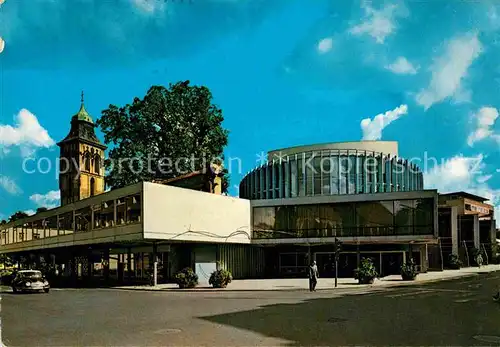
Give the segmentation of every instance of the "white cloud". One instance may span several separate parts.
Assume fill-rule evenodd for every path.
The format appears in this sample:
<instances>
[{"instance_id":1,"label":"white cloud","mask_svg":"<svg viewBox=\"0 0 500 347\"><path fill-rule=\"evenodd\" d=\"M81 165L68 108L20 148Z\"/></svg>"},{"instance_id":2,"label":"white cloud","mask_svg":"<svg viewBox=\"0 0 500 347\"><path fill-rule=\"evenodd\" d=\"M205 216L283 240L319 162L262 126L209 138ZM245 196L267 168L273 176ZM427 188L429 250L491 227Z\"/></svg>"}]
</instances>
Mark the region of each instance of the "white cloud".
<instances>
[{"instance_id":1,"label":"white cloud","mask_svg":"<svg viewBox=\"0 0 500 347\"><path fill-rule=\"evenodd\" d=\"M3 37L0 37L0 53L2 53L4 49L5 45L5 41L1 38Z\"/></svg>"},{"instance_id":2,"label":"white cloud","mask_svg":"<svg viewBox=\"0 0 500 347\"><path fill-rule=\"evenodd\" d=\"M318 42L317 46L317 50L321 53L325 53L331 50L333 45L333 41L332 38L324 38Z\"/></svg>"},{"instance_id":3,"label":"white cloud","mask_svg":"<svg viewBox=\"0 0 500 347\"><path fill-rule=\"evenodd\" d=\"M360 123L363 134L362 140L380 140L382 136L382 130L386 127L391 123L407 113L408 111L408 106L403 104L393 110L388 111L383 114L379 114L375 116L373 120L369 118L363 119Z\"/></svg>"},{"instance_id":4,"label":"white cloud","mask_svg":"<svg viewBox=\"0 0 500 347\"><path fill-rule=\"evenodd\" d=\"M365 17L363 21L357 25L353 26L349 29L349 33L359 36L364 34L368 34L375 39L378 44L383 44L387 36L393 34L397 28L396 21L397 17L407 17L406 8L393 4L389 4L385 6L380 10L376 10L366 2L361 5L365 12Z\"/></svg>"},{"instance_id":5,"label":"white cloud","mask_svg":"<svg viewBox=\"0 0 500 347\"><path fill-rule=\"evenodd\" d=\"M483 173L485 166L482 161L484 157L483 153L475 156L467 157L462 155L458 155L446 160L439 165L436 165L428 170L424 168L424 183L426 188L438 189L440 193L448 193L456 191L463 191L486 198L491 204L495 206L495 214L500 213L500 190L492 188L486 183L493 175Z\"/></svg>"},{"instance_id":6,"label":"white cloud","mask_svg":"<svg viewBox=\"0 0 500 347\"><path fill-rule=\"evenodd\" d=\"M467 142L469 146L473 146L475 142L479 141L492 136L493 132L492 127L499 116L499 113L497 109L493 107L482 107L477 113L473 114L473 118L476 122L475 126L475 130L468 136Z\"/></svg>"},{"instance_id":7,"label":"white cloud","mask_svg":"<svg viewBox=\"0 0 500 347\"><path fill-rule=\"evenodd\" d=\"M37 148L48 148L55 145L55 141L50 137L46 129L41 126L36 116L26 109L22 109L16 116L16 124L14 127L9 125L0 125L0 152L8 152L10 147L15 146L20 146L24 156L30 153Z\"/></svg>"},{"instance_id":8,"label":"white cloud","mask_svg":"<svg viewBox=\"0 0 500 347\"><path fill-rule=\"evenodd\" d=\"M36 211L31 209L23 211L29 216L35 215L36 213Z\"/></svg>"},{"instance_id":9,"label":"white cloud","mask_svg":"<svg viewBox=\"0 0 500 347\"><path fill-rule=\"evenodd\" d=\"M478 175L477 180L479 183L484 183L491 179L494 176L491 174L487 175L479 176Z\"/></svg>"},{"instance_id":10,"label":"white cloud","mask_svg":"<svg viewBox=\"0 0 500 347\"><path fill-rule=\"evenodd\" d=\"M451 40L447 43L445 51L442 55L434 59L434 62L431 68L432 75L431 80L427 88L422 90L417 94L416 99L417 103L425 108L426 110L434 104L442 101L450 97L454 97L457 102L464 101L470 98L470 92L463 89L461 84L463 80L467 75L468 70L476 58L478 58L483 51L483 47L480 41L477 33L469 33L460 37Z\"/></svg>"},{"instance_id":11,"label":"white cloud","mask_svg":"<svg viewBox=\"0 0 500 347\"><path fill-rule=\"evenodd\" d=\"M6 176L0 175L0 187L2 188L8 193L12 195L17 195L22 193L22 189L18 186L14 180Z\"/></svg>"},{"instance_id":12,"label":"white cloud","mask_svg":"<svg viewBox=\"0 0 500 347\"><path fill-rule=\"evenodd\" d=\"M131 0L133 5L140 10L145 13L149 14L153 14L159 11L161 11L165 10L166 6L166 1L152 0Z\"/></svg>"},{"instance_id":13,"label":"white cloud","mask_svg":"<svg viewBox=\"0 0 500 347\"><path fill-rule=\"evenodd\" d=\"M36 204L37 207L45 207L49 209L51 209L59 206L60 196L60 191L58 190L54 190L44 194L35 194L31 195L29 199Z\"/></svg>"},{"instance_id":14,"label":"white cloud","mask_svg":"<svg viewBox=\"0 0 500 347\"><path fill-rule=\"evenodd\" d=\"M394 62L390 64L385 66L386 69L391 71L396 74L408 74L412 75L416 74L419 68L420 67L416 67L404 57L398 57Z\"/></svg>"}]
</instances>

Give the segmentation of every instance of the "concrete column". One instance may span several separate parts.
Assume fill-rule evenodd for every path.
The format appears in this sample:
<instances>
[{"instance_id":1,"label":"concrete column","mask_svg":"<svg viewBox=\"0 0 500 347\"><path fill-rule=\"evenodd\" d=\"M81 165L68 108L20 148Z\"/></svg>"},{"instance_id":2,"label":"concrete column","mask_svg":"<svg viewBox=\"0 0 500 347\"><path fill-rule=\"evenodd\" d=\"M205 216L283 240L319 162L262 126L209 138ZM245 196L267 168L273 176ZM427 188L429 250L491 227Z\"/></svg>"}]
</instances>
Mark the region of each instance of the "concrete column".
<instances>
[{"instance_id":1,"label":"concrete column","mask_svg":"<svg viewBox=\"0 0 500 347\"><path fill-rule=\"evenodd\" d=\"M158 283L158 271L157 273L158 268L157 249L157 245L155 241L153 244L153 284L155 287Z\"/></svg>"},{"instance_id":2,"label":"concrete column","mask_svg":"<svg viewBox=\"0 0 500 347\"><path fill-rule=\"evenodd\" d=\"M109 279L109 267L110 269L109 260L110 262L109 255L109 249L106 248L103 252L103 276L105 281L107 282Z\"/></svg>"},{"instance_id":3,"label":"concrete column","mask_svg":"<svg viewBox=\"0 0 500 347\"><path fill-rule=\"evenodd\" d=\"M127 278L129 281L129 283L132 279L132 257L131 248L129 247L127 251Z\"/></svg>"},{"instance_id":4,"label":"concrete column","mask_svg":"<svg viewBox=\"0 0 500 347\"><path fill-rule=\"evenodd\" d=\"M87 272L85 275L89 281L92 279L93 273L93 260L91 252L90 251L86 258L87 266Z\"/></svg>"},{"instance_id":5,"label":"concrete column","mask_svg":"<svg viewBox=\"0 0 500 347\"><path fill-rule=\"evenodd\" d=\"M427 244L420 246L420 254L421 272L427 272L428 268L428 249Z\"/></svg>"},{"instance_id":6,"label":"concrete column","mask_svg":"<svg viewBox=\"0 0 500 347\"><path fill-rule=\"evenodd\" d=\"M479 217L478 215L474 215L473 218L473 227L474 243L474 247L478 249L480 248L480 230Z\"/></svg>"},{"instance_id":7,"label":"concrete column","mask_svg":"<svg viewBox=\"0 0 500 347\"><path fill-rule=\"evenodd\" d=\"M458 207L454 206L456 207L451 207L451 211L450 218L451 218L450 225L451 229L452 245L452 253L456 255L458 255L459 244L458 235Z\"/></svg>"}]
</instances>

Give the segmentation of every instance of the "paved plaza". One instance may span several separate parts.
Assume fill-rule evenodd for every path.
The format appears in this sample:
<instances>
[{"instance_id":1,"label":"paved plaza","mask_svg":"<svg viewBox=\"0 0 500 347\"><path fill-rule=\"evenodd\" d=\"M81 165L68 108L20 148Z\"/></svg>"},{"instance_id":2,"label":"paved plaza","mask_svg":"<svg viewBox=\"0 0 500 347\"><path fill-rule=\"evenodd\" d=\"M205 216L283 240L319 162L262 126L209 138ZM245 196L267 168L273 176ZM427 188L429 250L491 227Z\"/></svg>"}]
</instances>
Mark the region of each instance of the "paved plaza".
<instances>
[{"instance_id":1,"label":"paved plaza","mask_svg":"<svg viewBox=\"0 0 500 347\"><path fill-rule=\"evenodd\" d=\"M419 274L414 282L403 282L400 275L393 275L384 277L380 279L376 279L372 285L359 285L357 280L350 278L338 278L337 289L370 288L416 285L426 283L463 277L485 272L500 271L500 265L492 265L482 266L481 268L475 267L462 268L458 270L452 270L436 271ZM230 283L227 288L221 289L217 289L220 291L283 291L297 290L301 291L308 287L308 278L294 278L292 279L275 279L235 280ZM116 289L158 291L175 291L179 290L177 285L173 283L167 284L160 284L154 287L148 285L136 286L123 286L115 287ZM334 278L321 278L318 282L316 290L330 290L334 288L335 282ZM208 285L199 285L194 291L206 290L213 291L218 290Z\"/></svg>"},{"instance_id":2,"label":"paved plaza","mask_svg":"<svg viewBox=\"0 0 500 347\"><path fill-rule=\"evenodd\" d=\"M439 282L419 283L405 287L400 286L340 288L311 293L306 290L276 291L202 291L194 292L162 291L156 292L108 289L55 289L48 294L16 295L6 292L2 294L2 338L6 346L237 346L371 345L382 346L392 345L419 346L423 345L500 346L500 304L492 302L491 296L500 283L500 272L481 273Z\"/></svg>"}]
</instances>

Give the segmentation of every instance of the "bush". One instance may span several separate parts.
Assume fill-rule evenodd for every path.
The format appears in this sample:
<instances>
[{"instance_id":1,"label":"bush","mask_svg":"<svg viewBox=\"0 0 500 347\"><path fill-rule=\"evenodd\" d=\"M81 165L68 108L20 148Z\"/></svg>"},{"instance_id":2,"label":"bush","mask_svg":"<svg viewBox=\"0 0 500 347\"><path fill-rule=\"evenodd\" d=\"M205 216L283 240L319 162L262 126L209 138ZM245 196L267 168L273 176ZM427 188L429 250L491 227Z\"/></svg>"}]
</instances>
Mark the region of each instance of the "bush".
<instances>
[{"instance_id":1,"label":"bush","mask_svg":"<svg viewBox=\"0 0 500 347\"><path fill-rule=\"evenodd\" d=\"M401 267L401 272L402 278L404 281L415 280L416 277L418 272L417 271L417 267L412 257L408 262L404 263Z\"/></svg>"},{"instance_id":2,"label":"bush","mask_svg":"<svg viewBox=\"0 0 500 347\"><path fill-rule=\"evenodd\" d=\"M209 284L213 286L215 288L224 288L233 280L232 275L230 271L222 269L212 272L212 273L209 279Z\"/></svg>"},{"instance_id":3,"label":"bush","mask_svg":"<svg viewBox=\"0 0 500 347\"><path fill-rule=\"evenodd\" d=\"M354 278L358 280L359 280L359 284L371 284L378 275L378 274L371 258L363 258L361 261L360 267L355 270L354 274Z\"/></svg>"},{"instance_id":4,"label":"bush","mask_svg":"<svg viewBox=\"0 0 500 347\"><path fill-rule=\"evenodd\" d=\"M472 248L470 252L470 255L473 265L478 266L479 266L483 265L485 257L485 254L481 250L476 248Z\"/></svg>"},{"instance_id":5,"label":"bush","mask_svg":"<svg viewBox=\"0 0 500 347\"><path fill-rule=\"evenodd\" d=\"M449 257L449 265L451 269L460 269L462 265L462 263L458 256L459 255L454 254L450 254Z\"/></svg>"},{"instance_id":6,"label":"bush","mask_svg":"<svg viewBox=\"0 0 500 347\"><path fill-rule=\"evenodd\" d=\"M15 276L15 273L7 270L0 273L0 284L5 285L10 285Z\"/></svg>"},{"instance_id":7,"label":"bush","mask_svg":"<svg viewBox=\"0 0 500 347\"><path fill-rule=\"evenodd\" d=\"M195 288L198 283L198 276L192 269L188 267L181 270L175 274L174 278L175 282L179 285L179 288Z\"/></svg>"}]
</instances>

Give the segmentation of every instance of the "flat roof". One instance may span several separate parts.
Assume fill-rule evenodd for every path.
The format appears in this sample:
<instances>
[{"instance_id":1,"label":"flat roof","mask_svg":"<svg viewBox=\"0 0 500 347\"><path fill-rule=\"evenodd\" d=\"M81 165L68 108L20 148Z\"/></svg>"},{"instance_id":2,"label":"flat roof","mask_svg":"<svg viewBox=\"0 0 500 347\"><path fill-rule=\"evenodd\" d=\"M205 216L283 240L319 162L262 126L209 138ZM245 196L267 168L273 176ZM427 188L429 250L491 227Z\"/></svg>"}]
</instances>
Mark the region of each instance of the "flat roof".
<instances>
[{"instance_id":1,"label":"flat roof","mask_svg":"<svg viewBox=\"0 0 500 347\"><path fill-rule=\"evenodd\" d=\"M337 142L302 145L272 150L268 152L268 158L272 158L276 155L291 155L306 152L330 150L352 150L372 152L383 153L381 154L398 156L398 141L388 141L368 140L366 141L357 141Z\"/></svg>"},{"instance_id":2,"label":"flat roof","mask_svg":"<svg viewBox=\"0 0 500 347\"><path fill-rule=\"evenodd\" d=\"M467 198L481 202L484 202L489 200L490 199L486 198L463 191L457 191L459 192L454 192L442 194L438 194L441 196L448 197L454 196L453 195L462 197Z\"/></svg>"}]
</instances>

